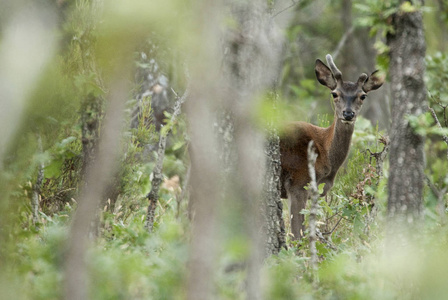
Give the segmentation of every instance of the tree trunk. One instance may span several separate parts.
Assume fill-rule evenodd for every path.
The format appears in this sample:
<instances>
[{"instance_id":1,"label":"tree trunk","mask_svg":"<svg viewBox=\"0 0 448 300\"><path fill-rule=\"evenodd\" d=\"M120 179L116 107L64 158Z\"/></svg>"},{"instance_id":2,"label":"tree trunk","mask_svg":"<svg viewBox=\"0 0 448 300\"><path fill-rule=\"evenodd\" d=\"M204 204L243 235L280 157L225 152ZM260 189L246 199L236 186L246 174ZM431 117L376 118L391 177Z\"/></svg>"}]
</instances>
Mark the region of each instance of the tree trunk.
<instances>
[{"instance_id":1,"label":"tree trunk","mask_svg":"<svg viewBox=\"0 0 448 300\"><path fill-rule=\"evenodd\" d=\"M283 204L281 199L280 186L280 179L281 171L280 156L279 139L278 132L273 128L269 128L266 150L265 149L267 163L266 168L264 192L265 200L264 223L266 236L265 249L265 255L268 256L278 254L281 249L286 247L286 233L285 226L282 214L283 212Z\"/></svg>"},{"instance_id":2,"label":"tree trunk","mask_svg":"<svg viewBox=\"0 0 448 300\"><path fill-rule=\"evenodd\" d=\"M209 16L231 18L236 25L227 30L223 39L225 50L224 58L211 57L213 51L201 49L201 55L195 54L201 62L193 66L192 101L187 103L187 115L189 119L191 137L190 152L192 165L191 174L191 190L190 202L193 206L193 232L190 262L190 274L188 288L188 299L212 299L213 258L216 246L217 209L241 209L237 213L242 219L241 233L247 242L250 256L246 257L247 269L246 290L248 299L261 299L260 269L264 253L264 230L262 213L266 211L263 204L263 182L265 173L264 138L262 131L256 127L251 116L258 100L257 95L272 84L276 74L280 41L263 0L232 2L228 9L216 11L217 7L203 4L204 20L214 20ZM201 45L219 45L215 31L211 34L216 22L201 24L202 34L206 41L201 41ZM273 198L273 208L267 213L272 213L273 227L280 226L279 198ZM211 67L220 62L222 73L212 80L216 69ZM230 208L219 204L226 198L237 204ZM271 253L276 253L281 246L276 245ZM230 10L231 16L219 14ZM277 231L271 230L275 235L274 239L278 240ZM270 183L275 186L278 175ZM221 142L216 144L216 137ZM206 250L203 245L209 245Z\"/></svg>"},{"instance_id":3,"label":"tree trunk","mask_svg":"<svg viewBox=\"0 0 448 300\"><path fill-rule=\"evenodd\" d=\"M260 270L261 264L266 254L278 253L279 249L284 245L281 239L281 213L278 208L281 204L279 195L273 193L269 195L263 194L263 183L267 177L273 176L271 183L274 187L280 176L267 173L274 170L265 170L266 157L263 152L265 138L262 131L257 128L250 117L259 100L257 94L267 87L271 87L276 77L281 41L277 29L268 12L267 4L264 0L235 2L231 4L232 19L236 21L237 27L228 31L226 37L227 55L224 62L224 75L227 88L232 91L231 101L226 101L227 108L231 113L234 126L234 139L236 152L235 171L236 184L239 188L238 200L241 201L241 214L244 218L244 232L247 238L250 255L247 259L247 281L246 290L248 299L261 299ZM271 163L275 165L275 158L271 157ZM275 170L275 166L267 164ZM264 203L265 198L269 203ZM272 235L267 238L267 234Z\"/></svg>"},{"instance_id":4,"label":"tree trunk","mask_svg":"<svg viewBox=\"0 0 448 300\"><path fill-rule=\"evenodd\" d=\"M424 162L424 137L417 134L408 121L408 116L418 116L424 113L426 94L424 81L425 65L424 61L426 48L424 35L422 15L421 11L414 12L397 12L393 17L392 21L394 32L387 35L387 43L390 48L390 73L393 102L392 111L393 118L391 127L390 162L390 173L388 183L388 218L390 222L409 228L413 224L417 225L422 216L423 208Z\"/></svg>"}]
</instances>

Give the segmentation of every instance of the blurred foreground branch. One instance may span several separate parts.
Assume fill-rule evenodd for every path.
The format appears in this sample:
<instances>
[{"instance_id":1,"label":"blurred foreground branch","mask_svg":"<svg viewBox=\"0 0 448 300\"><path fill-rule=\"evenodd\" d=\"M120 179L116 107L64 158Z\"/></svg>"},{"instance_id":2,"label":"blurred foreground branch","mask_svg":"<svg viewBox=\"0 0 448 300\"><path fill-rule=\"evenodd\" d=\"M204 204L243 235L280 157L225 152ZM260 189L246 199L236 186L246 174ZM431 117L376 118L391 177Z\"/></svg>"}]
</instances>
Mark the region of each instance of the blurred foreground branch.
<instances>
[{"instance_id":1,"label":"blurred foreground branch","mask_svg":"<svg viewBox=\"0 0 448 300\"><path fill-rule=\"evenodd\" d=\"M116 167L120 146L121 127L124 114L124 106L127 95L127 85L122 81L117 81L113 86L109 99L109 103L98 147L98 155L92 164L87 167L86 179L86 183L78 199L78 207L73 218L68 244L68 251L66 255L65 266L65 295L64 299L71 300L81 300L88 299L89 286L86 259L86 252L88 247L89 241L88 237L90 228L96 217L101 198L107 185L110 176Z\"/></svg>"}]
</instances>

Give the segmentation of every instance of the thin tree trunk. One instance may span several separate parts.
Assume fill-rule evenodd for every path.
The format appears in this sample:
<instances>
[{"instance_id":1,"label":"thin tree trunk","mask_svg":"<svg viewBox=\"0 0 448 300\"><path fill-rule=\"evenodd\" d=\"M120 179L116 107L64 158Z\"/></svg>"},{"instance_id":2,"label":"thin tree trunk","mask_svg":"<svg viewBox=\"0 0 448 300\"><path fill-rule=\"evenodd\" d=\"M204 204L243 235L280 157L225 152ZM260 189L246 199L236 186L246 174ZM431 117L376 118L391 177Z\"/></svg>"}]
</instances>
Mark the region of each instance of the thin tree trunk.
<instances>
[{"instance_id":1,"label":"thin tree trunk","mask_svg":"<svg viewBox=\"0 0 448 300\"><path fill-rule=\"evenodd\" d=\"M285 223L283 217L283 205L281 197L281 193L280 178L281 174L280 143L278 132L273 123L273 119L268 123L267 134L267 144L265 149L266 159L266 170L264 186L264 204L265 210L263 213L265 219L264 223L266 236L265 249L265 253L266 257L278 254L282 248L287 249L286 240L286 234ZM273 106L272 109L275 115L277 112L277 101L278 95L275 90L272 93Z\"/></svg>"},{"instance_id":2,"label":"thin tree trunk","mask_svg":"<svg viewBox=\"0 0 448 300\"><path fill-rule=\"evenodd\" d=\"M387 43L390 48L390 75L393 101L392 112L393 117L390 138L390 173L388 183L388 217L390 224L398 223L402 227L415 228L414 226L419 224L422 217L423 209L424 161L424 137L416 133L407 120L409 116L418 116L425 112L425 105L426 93L424 81L425 67L424 57L426 48L424 35L422 15L421 11L415 12L399 12L394 15L392 21L394 32L387 35Z\"/></svg>"},{"instance_id":3,"label":"thin tree trunk","mask_svg":"<svg viewBox=\"0 0 448 300\"><path fill-rule=\"evenodd\" d=\"M265 231L266 235L265 254L267 256L278 254L282 248L286 248L286 233L284 221L282 214L283 210L283 205L280 192L280 179L281 169L280 158L279 137L277 131L273 128L269 129L268 144L266 147L266 158L267 162L265 180L265 202L264 204L266 209L264 213L265 220L264 224L266 228Z\"/></svg>"}]
</instances>

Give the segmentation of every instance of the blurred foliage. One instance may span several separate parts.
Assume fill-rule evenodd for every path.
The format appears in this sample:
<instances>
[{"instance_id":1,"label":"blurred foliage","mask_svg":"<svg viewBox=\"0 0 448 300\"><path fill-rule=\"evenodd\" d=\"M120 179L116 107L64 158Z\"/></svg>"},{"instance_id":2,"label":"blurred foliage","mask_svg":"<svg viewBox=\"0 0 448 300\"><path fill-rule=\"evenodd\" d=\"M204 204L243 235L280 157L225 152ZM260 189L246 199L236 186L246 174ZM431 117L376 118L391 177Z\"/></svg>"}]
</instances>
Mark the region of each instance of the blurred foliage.
<instances>
[{"instance_id":1,"label":"blurred foliage","mask_svg":"<svg viewBox=\"0 0 448 300\"><path fill-rule=\"evenodd\" d=\"M119 61L119 44L134 44L134 39L143 37L129 60L137 68L148 68L148 59L155 59L176 93L182 94L186 83L182 63L185 59L180 46L198 41L189 32L190 26L182 23L185 17L195 13L190 6L180 1L166 1L167 5L148 13L145 1L135 1L141 13L130 17L132 2L118 2L104 12L110 22L102 23L100 13L90 6L96 1L79 0L48 1L59 14L60 51L42 71L39 82L30 97L19 132L4 160L0 186L5 198L11 198L10 209L1 213L8 216L8 228L0 228L14 242L2 245L0 256L6 252L9 262L0 274L0 299L62 299L64 246L81 179L82 151L80 116L83 101L90 95L101 99L108 93L103 72ZM300 243L288 241L289 249L267 259L262 268L262 288L266 299L444 299L448 291L445 283L448 267L446 252L448 230L446 220L446 194L442 196L442 214L438 208L440 200L430 188L425 191L425 226L418 244L397 254L384 251L384 225L387 197L388 163L383 164L383 177L379 176L377 162L370 154L384 149L379 139L386 134L361 117L357 122L349 161L339 172L334 186L325 199L319 199L318 227L324 238L316 242L320 264L318 289L313 288L308 262L309 250L307 237ZM144 196L149 192L158 134L151 121L151 96L142 97L142 111L135 128L126 127L123 137L122 155L117 185L120 193L115 203L106 200L102 206L99 238L90 250L88 260L91 281L90 294L92 299L184 299L190 224L186 214L186 202L180 198L188 167L186 121L182 116L173 124L164 164L164 180L157 209L154 233L148 234L144 227L147 203ZM305 120L321 126L329 126L333 119L329 91L315 80L314 61L335 49L344 30L340 21L341 1L320 1L302 1L294 7L291 24L284 32L285 41L282 66L274 97L266 94L252 115L263 127L268 119L279 125L287 120ZM430 94L429 105L434 108L444 129L437 129L433 117L427 113L418 118L409 118L409 125L428 139L425 146L428 180L439 192L448 187L446 145L440 137L447 132L446 106L448 101L448 60L442 39L428 34L429 44L427 62L426 86ZM232 208L221 213L228 223L219 234L223 236L215 284L217 299L244 299L245 269L241 265L248 253L248 243L240 232L242 219L233 200ZM366 26L377 39L378 65L387 68L387 49L383 39L390 30L390 16L397 12L396 1L353 1L353 19L355 26ZM41 190L39 222L33 225L30 201L40 164L44 164L44 180ZM426 16L427 32L443 33L441 27L446 27L448 11L440 10L441 24ZM136 81L127 100L127 114L132 116L141 82ZM406 2L399 9L404 13L417 9ZM435 1L427 1L426 7L435 7ZM123 23L130 19L136 22L128 27ZM285 202L284 211L286 224L288 207ZM42 150L38 144L39 135L42 139ZM434 9L424 12L432 17ZM129 28L136 28L136 33L128 32ZM148 28L154 28L154 32L145 33ZM119 39L124 35L129 35L127 40ZM310 211L305 210L306 220Z\"/></svg>"}]
</instances>

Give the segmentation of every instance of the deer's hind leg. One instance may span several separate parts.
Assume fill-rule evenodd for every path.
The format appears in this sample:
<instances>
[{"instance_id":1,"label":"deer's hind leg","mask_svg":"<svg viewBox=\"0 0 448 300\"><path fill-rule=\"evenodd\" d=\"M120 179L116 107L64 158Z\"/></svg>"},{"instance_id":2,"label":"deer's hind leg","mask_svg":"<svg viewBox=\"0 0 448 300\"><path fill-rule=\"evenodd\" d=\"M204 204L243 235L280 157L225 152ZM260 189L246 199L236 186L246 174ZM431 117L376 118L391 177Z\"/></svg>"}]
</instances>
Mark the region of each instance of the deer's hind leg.
<instances>
[{"instance_id":1,"label":"deer's hind leg","mask_svg":"<svg viewBox=\"0 0 448 300\"><path fill-rule=\"evenodd\" d=\"M300 213L306 207L306 202L308 198L308 191L302 186L293 186L288 188L287 189L287 193L290 205L291 228L291 232L294 236L294 240L300 240L304 234L305 229L304 222L304 215Z\"/></svg>"}]
</instances>

